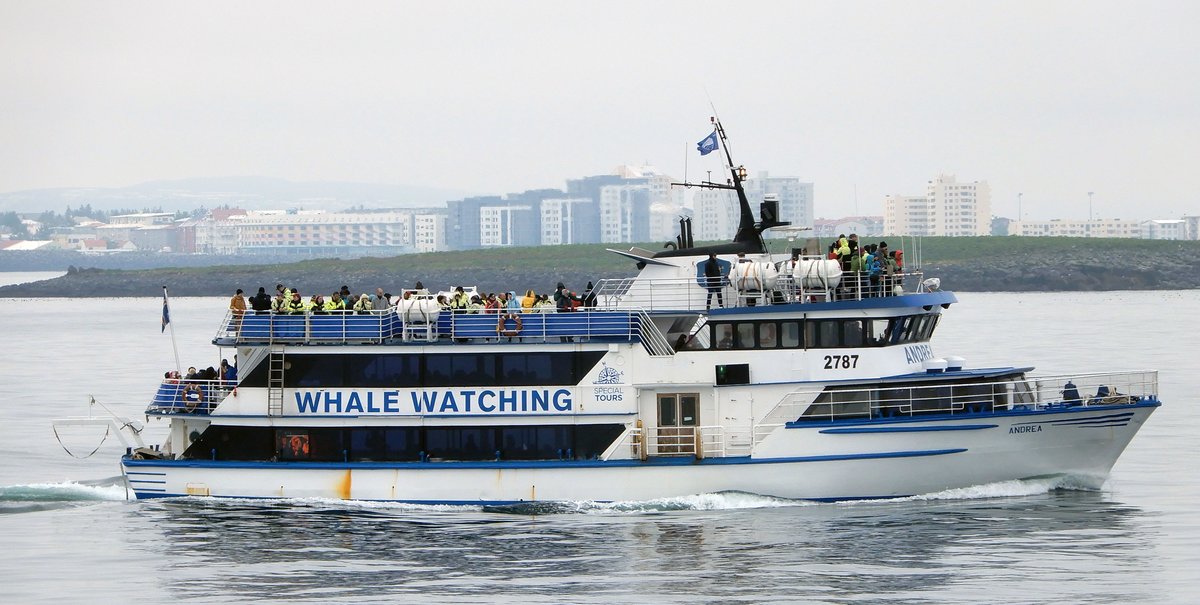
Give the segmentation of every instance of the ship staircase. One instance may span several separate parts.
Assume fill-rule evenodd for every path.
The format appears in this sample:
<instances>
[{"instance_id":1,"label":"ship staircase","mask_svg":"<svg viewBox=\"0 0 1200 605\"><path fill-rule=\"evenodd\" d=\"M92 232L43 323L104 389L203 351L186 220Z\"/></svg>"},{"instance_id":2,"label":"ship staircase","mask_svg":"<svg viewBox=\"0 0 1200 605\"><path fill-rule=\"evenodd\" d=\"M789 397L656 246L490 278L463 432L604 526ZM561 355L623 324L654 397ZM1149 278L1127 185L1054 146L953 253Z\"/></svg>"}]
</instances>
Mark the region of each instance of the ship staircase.
<instances>
[{"instance_id":1,"label":"ship staircase","mask_svg":"<svg viewBox=\"0 0 1200 605\"><path fill-rule=\"evenodd\" d=\"M635 324L635 332L643 346L651 356L660 357L667 357L675 355L675 351L662 332L654 322L644 310L638 310L632 318Z\"/></svg>"},{"instance_id":2,"label":"ship staircase","mask_svg":"<svg viewBox=\"0 0 1200 605\"><path fill-rule=\"evenodd\" d=\"M279 345L271 345L268 362L268 416L274 417L283 416L283 393L285 369L285 352L283 347Z\"/></svg>"}]
</instances>

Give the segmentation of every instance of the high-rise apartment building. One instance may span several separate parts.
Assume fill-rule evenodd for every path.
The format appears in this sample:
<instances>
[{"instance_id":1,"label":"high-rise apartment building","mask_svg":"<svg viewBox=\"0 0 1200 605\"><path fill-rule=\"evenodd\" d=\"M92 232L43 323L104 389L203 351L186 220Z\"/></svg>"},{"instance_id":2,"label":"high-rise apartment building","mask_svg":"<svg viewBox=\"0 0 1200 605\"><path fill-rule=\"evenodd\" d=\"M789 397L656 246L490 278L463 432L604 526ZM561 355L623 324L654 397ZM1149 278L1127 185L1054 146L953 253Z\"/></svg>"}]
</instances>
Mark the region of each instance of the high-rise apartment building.
<instances>
[{"instance_id":1,"label":"high-rise apartment building","mask_svg":"<svg viewBox=\"0 0 1200 605\"><path fill-rule=\"evenodd\" d=\"M792 226L805 227L813 225L813 184L804 182L795 177L770 177L767 172L761 172L758 176L746 180L743 186L753 213L758 219L759 205L768 194L774 194L779 202L779 220L789 222ZM735 236L740 220L740 211L735 191L719 189L700 189L692 196L695 215L694 233L696 241L727 240Z\"/></svg>"},{"instance_id":2,"label":"high-rise apartment building","mask_svg":"<svg viewBox=\"0 0 1200 605\"><path fill-rule=\"evenodd\" d=\"M991 209L990 188L986 181L959 183L954 175L943 174L927 182L925 195L920 197L912 196L890 195L885 198L884 229L887 234L929 236L981 236L990 234Z\"/></svg>"},{"instance_id":3,"label":"high-rise apartment building","mask_svg":"<svg viewBox=\"0 0 1200 605\"><path fill-rule=\"evenodd\" d=\"M540 244L545 245L557 245L583 243L589 241L589 227L595 222L587 220L592 217L594 203L592 199L583 197L573 198L552 198L543 200L540 208L541 230Z\"/></svg>"}]
</instances>

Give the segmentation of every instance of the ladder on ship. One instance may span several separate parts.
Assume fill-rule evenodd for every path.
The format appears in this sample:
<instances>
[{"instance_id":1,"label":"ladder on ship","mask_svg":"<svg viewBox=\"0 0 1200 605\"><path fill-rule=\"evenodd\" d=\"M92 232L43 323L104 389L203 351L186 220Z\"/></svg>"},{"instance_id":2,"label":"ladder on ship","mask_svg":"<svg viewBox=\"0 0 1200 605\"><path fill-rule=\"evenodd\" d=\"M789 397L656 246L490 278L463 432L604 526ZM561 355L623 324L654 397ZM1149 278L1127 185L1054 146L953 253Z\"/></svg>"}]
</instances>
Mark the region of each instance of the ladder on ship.
<instances>
[{"instance_id":1,"label":"ladder on ship","mask_svg":"<svg viewBox=\"0 0 1200 605\"><path fill-rule=\"evenodd\" d=\"M283 394L285 363L284 347L277 345L273 345L270 350L268 362L268 416L283 416Z\"/></svg>"}]
</instances>

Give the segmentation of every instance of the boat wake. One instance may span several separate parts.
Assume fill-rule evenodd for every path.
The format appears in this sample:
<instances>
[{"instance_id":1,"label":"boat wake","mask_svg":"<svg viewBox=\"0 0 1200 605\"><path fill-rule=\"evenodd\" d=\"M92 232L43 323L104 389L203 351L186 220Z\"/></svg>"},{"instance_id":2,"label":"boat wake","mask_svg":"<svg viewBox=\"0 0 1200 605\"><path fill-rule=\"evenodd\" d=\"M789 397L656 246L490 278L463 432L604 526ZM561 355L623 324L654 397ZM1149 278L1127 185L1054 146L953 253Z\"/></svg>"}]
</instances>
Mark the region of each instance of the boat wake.
<instances>
[{"instance_id":1,"label":"boat wake","mask_svg":"<svg viewBox=\"0 0 1200 605\"><path fill-rule=\"evenodd\" d=\"M127 496L123 477L117 476L98 480L75 482L71 481L0 486L0 514L10 514L54 509L85 503L108 501L125 501Z\"/></svg>"}]
</instances>

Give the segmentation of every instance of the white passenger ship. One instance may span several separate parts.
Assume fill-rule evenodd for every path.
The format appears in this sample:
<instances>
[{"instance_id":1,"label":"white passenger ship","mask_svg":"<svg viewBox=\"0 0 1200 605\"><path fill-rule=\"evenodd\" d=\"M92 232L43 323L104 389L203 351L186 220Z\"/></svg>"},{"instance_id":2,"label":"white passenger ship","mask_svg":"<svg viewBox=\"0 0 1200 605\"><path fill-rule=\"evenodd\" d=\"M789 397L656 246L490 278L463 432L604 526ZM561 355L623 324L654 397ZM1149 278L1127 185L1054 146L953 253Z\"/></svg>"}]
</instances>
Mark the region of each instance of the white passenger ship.
<instances>
[{"instance_id":1,"label":"white passenger ship","mask_svg":"<svg viewBox=\"0 0 1200 605\"><path fill-rule=\"evenodd\" d=\"M226 318L213 343L236 348L241 373L237 384L201 383L202 398L188 401L183 383L164 382L146 414L170 425L165 442L147 447L125 422L128 451L121 463L136 497L330 498L427 503L513 503L543 501L631 501L726 491L819 501L898 497L1008 480L1064 476L1083 486L1099 487L1125 447L1159 404L1156 372L1033 377L1027 367L968 368L956 357L939 357L929 343L943 315L958 299L921 275L911 260L904 272L872 282L847 273L812 247L799 257L769 254L761 233L780 224L769 201L756 222L742 186L745 169L735 168L726 148L730 181L699 185L735 191L742 222L734 242L695 248L685 221L674 249L614 251L638 263L637 277L601 283L595 290L595 306L564 313L489 314L448 312L420 295L386 313L330 315L254 315ZM723 306L709 307L704 266L712 252L720 261Z\"/></svg>"}]
</instances>

